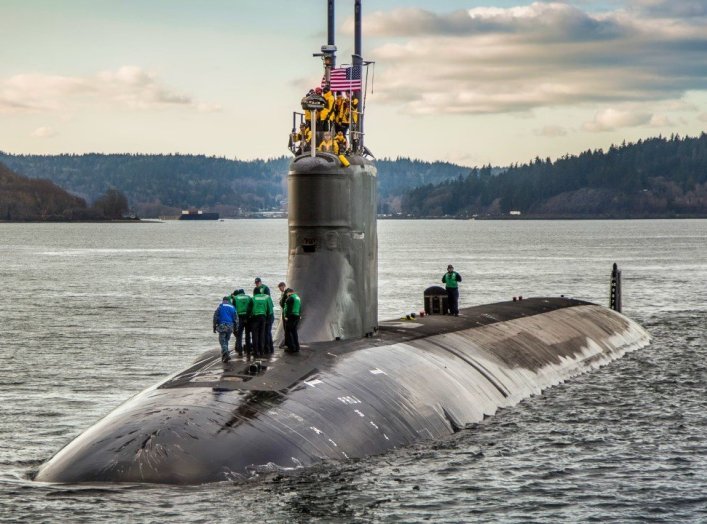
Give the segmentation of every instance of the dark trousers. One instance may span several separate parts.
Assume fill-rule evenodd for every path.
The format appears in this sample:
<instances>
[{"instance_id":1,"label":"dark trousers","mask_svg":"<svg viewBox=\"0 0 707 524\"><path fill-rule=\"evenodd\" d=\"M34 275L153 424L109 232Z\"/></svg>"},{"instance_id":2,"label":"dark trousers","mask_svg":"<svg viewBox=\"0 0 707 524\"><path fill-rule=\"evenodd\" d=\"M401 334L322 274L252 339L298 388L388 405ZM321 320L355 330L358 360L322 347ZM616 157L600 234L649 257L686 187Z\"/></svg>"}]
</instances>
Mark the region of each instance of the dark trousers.
<instances>
[{"instance_id":1,"label":"dark trousers","mask_svg":"<svg viewBox=\"0 0 707 524\"><path fill-rule=\"evenodd\" d=\"M450 314L457 316L459 312L458 308L459 290L458 288L446 288L448 299L448 305Z\"/></svg>"},{"instance_id":2,"label":"dark trousers","mask_svg":"<svg viewBox=\"0 0 707 524\"><path fill-rule=\"evenodd\" d=\"M265 342L265 334L266 318L263 314L258 316L255 316L250 319L252 335L253 352L257 357L264 356Z\"/></svg>"},{"instance_id":3,"label":"dark trousers","mask_svg":"<svg viewBox=\"0 0 707 524\"><path fill-rule=\"evenodd\" d=\"M247 354L250 354L252 349L252 344L250 324L250 320L241 318L236 334L236 350L241 357L243 353L243 336L245 333L245 350Z\"/></svg>"},{"instance_id":4,"label":"dark trousers","mask_svg":"<svg viewBox=\"0 0 707 524\"><path fill-rule=\"evenodd\" d=\"M300 347L298 337L297 327L300 319L300 317L295 315L289 315L285 321L285 342L289 350L295 352L299 351Z\"/></svg>"},{"instance_id":5,"label":"dark trousers","mask_svg":"<svg viewBox=\"0 0 707 524\"><path fill-rule=\"evenodd\" d=\"M274 352L274 345L272 335L272 327L274 323L274 315L269 315L266 320L265 333L265 343L264 345L266 353L273 354Z\"/></svg>"}]
</instances>

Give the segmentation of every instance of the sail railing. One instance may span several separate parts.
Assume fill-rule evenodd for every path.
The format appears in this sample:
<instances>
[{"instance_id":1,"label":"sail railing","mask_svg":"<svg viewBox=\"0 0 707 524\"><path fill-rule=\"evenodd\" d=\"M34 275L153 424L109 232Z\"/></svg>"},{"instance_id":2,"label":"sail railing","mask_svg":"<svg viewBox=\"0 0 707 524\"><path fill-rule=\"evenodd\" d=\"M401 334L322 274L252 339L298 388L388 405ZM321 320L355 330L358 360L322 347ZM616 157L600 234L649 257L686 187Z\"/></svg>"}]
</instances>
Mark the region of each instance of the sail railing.
<instances>
[{"instance_id":1,"label":"sail railing","mask_svg":"<svg viewBox=\"0 0 707 524\"><path fill-rule=\"evenodd\" d=\"M288 147L291 153L297 156L304 152L307 144L306 135L302 136L301 129L302 124L306 124L305 118L305 114L297 111L293 111L292 116L292 131L289 136Z\"/></svg>"}]
</instances>

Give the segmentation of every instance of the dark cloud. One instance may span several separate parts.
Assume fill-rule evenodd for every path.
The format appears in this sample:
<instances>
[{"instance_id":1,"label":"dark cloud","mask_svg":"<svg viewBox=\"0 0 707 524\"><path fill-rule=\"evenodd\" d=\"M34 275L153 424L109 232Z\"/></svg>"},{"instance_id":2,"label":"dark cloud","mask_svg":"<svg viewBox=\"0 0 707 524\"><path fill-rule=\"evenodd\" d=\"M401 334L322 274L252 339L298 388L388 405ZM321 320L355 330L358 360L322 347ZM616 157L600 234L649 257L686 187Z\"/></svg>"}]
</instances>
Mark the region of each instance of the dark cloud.
<instances>
[{"instance_id":1,"label":"dark cloud","mask_svg":"<svg viewBox=\"0 0 707 524\"><path fill-rule=\"evenodd\" d=\"M593 17L573 6L559 3L542 3L538 2L528 6L509 8L477 8L444 14L440 14L417 8L403 8L385 12L375 12L366 18L366 33L371 36L394 37L453 36L492 34L522 34L540 41L563 39L570 37L574 40L602 40L620 38L627 28L610 19L604 19ZM345 31L352 32L352 26L350 20L345 26Z\"/></svg>"},{"instance_id":2,"label":"dark cloud","mask_svg":"<svg viewBox=\"0 0 707 524\"><path fill-rule=\"evenodd\" d=\"M631 7L638 11L651 16L657 16L670 18L701 17L707 17L707 0L632 0L630 3Z\"/></svg>"}]
</instances>

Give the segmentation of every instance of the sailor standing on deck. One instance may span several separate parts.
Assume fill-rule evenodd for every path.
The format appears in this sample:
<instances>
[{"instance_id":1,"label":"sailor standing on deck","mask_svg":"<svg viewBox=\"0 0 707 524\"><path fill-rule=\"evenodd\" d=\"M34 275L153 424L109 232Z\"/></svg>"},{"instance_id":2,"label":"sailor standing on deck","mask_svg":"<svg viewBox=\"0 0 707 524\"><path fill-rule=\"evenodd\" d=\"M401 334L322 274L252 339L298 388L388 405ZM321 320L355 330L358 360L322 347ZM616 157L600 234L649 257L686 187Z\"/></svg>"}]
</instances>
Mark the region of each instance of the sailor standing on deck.
<instances>
[{"instance_id":1,"label":"sailor standing on deck","mask_svg":"<svg viewBox=\"0 0 707 524\"><path fill-rule=\"evenodd\" d=\"M252 312L251 318L253 343L253 349L256 357L263 357L270 353L270 350L267 343L266 333L267 319L273 316L273 305L271 297L267 294L261 293L260 288L254 288Z\"/></svg>"},{"instance_id":2,"label":"sailor standing on deck","mask_svg":"<svg viewBox=\"0 0 707 524\"><path fill-rule=\"evenodd\" d=\"M272 327L274 323L274 312L272 304L272 300L270 300L270 312L266 319L264 344L265 352L270 354L274 354L274 346L272 336ZM269 287L263 283L259 276L255 280L255 287L253 293L254 297L256 293L257 288L261 294L266 294L269 298L271 294Z\"/></svg>"},{"instance_id":3,"label":"sailor standing on deck","mask_svg":"<svg viewBox=\"0 0 707 524\"><path fill-rule=\"evenodd\" d=\"M300 351L297 329L301 313L301 301L298 295L289 287L285 292L287 297L283 311L285 324L285 339L287 347L287 351L295 353Z\"/></svg>"},{"instance_id":4,"label":"sailor standing on deck","mask_svg":"<svg viewBox=\"0 0 707 524\"><path fill-rule=\"evenodd\" d=\"M447 268L447 273L443 274L442 281L445 285L445 287L447 292L449 312L451 315L458 316L459 312L458 308L459 294L458 283L462 281L462 278L460 274L454 271L454 267L450 264Z\"/></svg>"},{"instance_id":5,"label":"sailor standing on deck","mask_svg":"<svg viewBox=\"0 0 707 524\"><path fill-rule=\"evenodd\" d=\"M281 294L279 301L279 305L281 310L281 325L284 330L285 303L286 299L287 299L286 292L287 287L285 282L280 282L278 285L278 289L280 290ZM282 342L279 346L279 348L284 348L286 345L284 338Z\"/></svg>"},{"instance_id":6,"label":"sailor standing on deck","mask_svg":"<svg viewBox=\"0 0 707 524\"><path fill-rule=\"evenodd\" d=\"M263 283L260 277L256 277L254 283L255 283L255 287L253 291L253 295L255 295L257 289L260 294L264 294L269 295L271 294L269 287Z\"/></svg>"},{"instance_id":7,"label":"sailor standing on deck","mask_svg":"<svg viewBox=\"0 0 707 524\"><path fill-rule=\"evenodd\" d=\"M249 357L252 351L252 344L251 331L249 319L252 311L252 306L253 302L251 297L245 293L243 289L234 290L232 297L232 302L236 309L239 319L239 324L236 333L236 350L240 358L243 354L243 336L245 332L245 351Z\"/></svg>"},{"instance_id":8,"label":"sailor standing on deck","mask_svg":"<svg viewBox=\"0 0 707 524\"><path fill-rule=\"evenodd\" d=\"M230 361L228 345L231 335L238 326L238 316L235 308L230 302L230 296L224 296L221 303L214 312L213 319L213 333L219 332L219 341L221 348L221 356L224 363Z\"/></svg>"}]
</instances>

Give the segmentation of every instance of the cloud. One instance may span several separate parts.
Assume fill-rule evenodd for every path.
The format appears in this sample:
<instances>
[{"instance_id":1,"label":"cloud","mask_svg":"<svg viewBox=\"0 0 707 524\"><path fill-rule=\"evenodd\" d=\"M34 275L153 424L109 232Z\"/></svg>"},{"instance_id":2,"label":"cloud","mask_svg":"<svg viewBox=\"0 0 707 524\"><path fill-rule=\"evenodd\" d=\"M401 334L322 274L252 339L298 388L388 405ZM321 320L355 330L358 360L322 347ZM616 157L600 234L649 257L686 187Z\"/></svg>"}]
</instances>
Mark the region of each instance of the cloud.
<instances>
[{"instance_id":1,"label":"cloud","mask_svg":"<svg viewBox=\"0 0 707 524\"><path fill-rule=\"evenodd\" d=\"M582 127L585 131L595 132L612 131L620 128L640 126L651 123L653 117L650 113L634 112L627 110L622 110L610 108L601 111L597 113L592 121L585 122Z\"/></svg>"},{"instance_id":2,"label":"cloud","mask_svg":"<svg viewBox=\"0 0 707 524\"><path fill-rule=\"evenodd\" d=\"M405 112L413 114L465 114L521 112L543 107L555 107L591 103L606 105L627 102L678 100L687 90L702 90L707 83L707 34L702 20L689 18L659 19L646 14L647 5L595 14L560 2L536 3L527 6L507 8L478 8L443 14L412 8L371 13L363 22L367 33L385 39L370 55L377 61L375 95L378 101L401 105Z\"/></svg>"},{"instance_id":3,"label":"cloud","mask_svg":"<svg viewBox=\"0 0 707 524\"><path fill-rule=\"evenodd\" d=\"M704 17L707 16L707 0L631 0L630 7L637 11L642 12L650 16L674 18Z\"/></svg>"},{"instance_id":4,"label":"cloud","mask_svg":"<svg viewBox=\"0 0 707 524\"><path fill-rule=\"evenodd\" d=\"M195 105L199 112L207 113L218 112L222 110L222 106L218 104L208 103L199 103Z\"/></svg>"},{"instance_id":5,"label":"cloud","mask_svg":"<svg viewBox=\"0 0 707 524\"><path fill-rule=\"evenodd\" d=\"M612 19L593 17L577 8L563 3L548 3L536 2L531 5L507 8L481 7L441 14L435 13L418 8L399 8L387 12L377 11L367 17L364 23L366 35L390 37L449 36L455 35L462 36L485 34L515 34L522 32L538 41L563 39L570 35L575 39L593 40L618 37L623 28ZM343 28L345 33L353 34L353 22L348 19Z\"/></svg>"},{"instance_id":6,"label":"cloud","mask_svg":"<svg viewBox=\"0 0 707 524\"><path fill-rule=\"evenodd\" d=\"M92 76L66 76L39 74L19 74L0 81L0 113L44 112L68 109L85 103L113 106L118 105L134 109L157 109L169 107L182 107L200 110L204 108L218 108L218 106L195 101L192 96L172 90L163 84L155 74L135 66L124 66L114 71L104 71Z\"/></svg>"},{"instance_id":7,"label":"cloud","mask_svg":"<svg viewBox=\"0 0 707 524\"><path fill-rule=\"evenodd\" d=\"M700 113L697 118L698 118L699 121L707 123L707 112L703 112L705 113Z\"/></svg>"},{"instance_id":8,"label":"cloud","mask_svg":"<svg viewBox=\"0 0 707 524\"><path fill-rule=\"evenodd\" d=\"M47 126L43 126L34 130L31 134L33 137L40 138L50 138L57 135L56 131L51 127Z\"/></svg>"},{"instance_id":9,"label":"cloud","mask_svg":"<svg viewBox=\"0 0 707 524\"><path fill-rule=\"evenodd\" d=\"M673 127L675 124L672 119L671 119L666 115L661 115L653 114L648 124L653 127Z\"/></svg>"},{"instance_id":10,"label":"cloud","mask_svg":"<svg viewBox=\"0 0 707 524\"><path fill-rule=\"evenodd\" d=\"M564 127L555 125L548 125L534 131L537 136L552 137L558 137L567 135L567 131Z\"/></svg>"}]
</instances>

